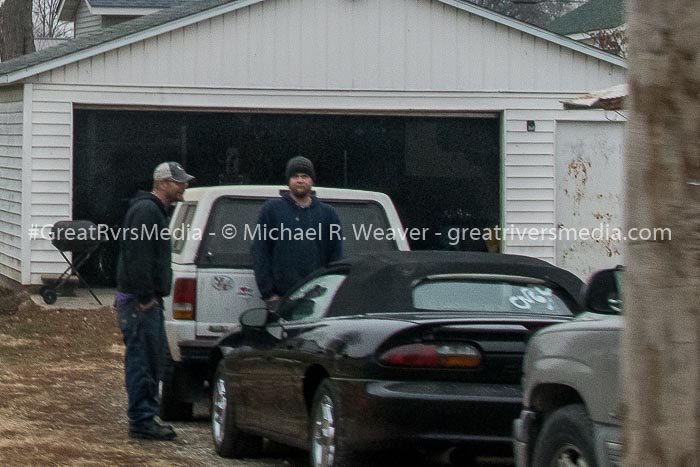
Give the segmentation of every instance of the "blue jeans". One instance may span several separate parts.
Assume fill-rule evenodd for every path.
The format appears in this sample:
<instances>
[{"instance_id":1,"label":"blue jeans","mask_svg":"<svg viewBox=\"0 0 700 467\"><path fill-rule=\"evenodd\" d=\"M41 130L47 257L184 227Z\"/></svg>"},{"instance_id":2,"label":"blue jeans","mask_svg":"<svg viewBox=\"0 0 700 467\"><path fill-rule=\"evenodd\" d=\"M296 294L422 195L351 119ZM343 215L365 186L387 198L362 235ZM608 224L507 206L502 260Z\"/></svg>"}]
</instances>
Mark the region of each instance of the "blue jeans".
<instances>
[{"instance_id":1,"label":"blue jeans","mask_svg":"<svg viewBox=\"0 0 700 467\"><path fill-rule=\"evenodd\" d=\"M125 383L128 399L128 419L131 427L137 426L151 419L159 413L158 385L162 375L166 352L166 339L164 329L163 307L162 300L146 311L140 311L138 301L133 299L117 304L117 310L120 327L126 349L124 361L125 375Z\"/></svg>"}]
</instances>

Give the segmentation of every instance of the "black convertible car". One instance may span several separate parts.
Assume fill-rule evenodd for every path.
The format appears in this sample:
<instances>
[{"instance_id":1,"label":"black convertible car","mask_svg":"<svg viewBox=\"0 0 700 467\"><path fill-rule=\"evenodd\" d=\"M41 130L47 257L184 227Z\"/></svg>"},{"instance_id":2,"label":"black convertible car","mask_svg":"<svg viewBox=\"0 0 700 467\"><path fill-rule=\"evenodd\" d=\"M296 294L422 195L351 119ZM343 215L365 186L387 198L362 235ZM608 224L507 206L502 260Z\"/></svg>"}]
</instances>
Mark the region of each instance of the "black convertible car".
<instances>
[{"instance_id":1,"label":"black convertible car","mask_svg":"<svg viewBox=\"0 0 700 467\"><path fill-rule=\"evenodd\" d=\"M317 272L284 298L276 312L256 308L241 314L241 326L222 339L212 357L212 428L216 451L226 457L253 457L262 445L262 437L310 450L312 466L350 466L358 453L404 445L434 447L465 445L509 447L512 420L518 417L521 401L521 364L528 337L539 328L571 319L578 310L583 284L576 276L539 259L504 254L418 251L388 253L376 256L343 260Z\"/></svg>"}]
</instances>

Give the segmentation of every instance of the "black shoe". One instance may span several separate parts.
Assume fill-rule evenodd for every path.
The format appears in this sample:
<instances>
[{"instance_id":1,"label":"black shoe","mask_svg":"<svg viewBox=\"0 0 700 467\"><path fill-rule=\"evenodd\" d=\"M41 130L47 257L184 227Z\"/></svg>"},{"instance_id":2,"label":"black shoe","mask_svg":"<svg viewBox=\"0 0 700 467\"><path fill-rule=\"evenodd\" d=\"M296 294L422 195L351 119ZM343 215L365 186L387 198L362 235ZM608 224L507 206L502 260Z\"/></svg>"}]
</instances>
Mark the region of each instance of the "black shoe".
<instances>
[{"instance_id":1,"label":"black shoe","mask_svg":"<svg viewBox=\"0 0 700 467\"><path fill-rule=\"evenodd\" d=\"M130 437L139 439L158 440L173 440L177 435L172 426L161 424L154 420L150 420L141 424L130 427L129 434Z\"/></svg>"}]
</instances>

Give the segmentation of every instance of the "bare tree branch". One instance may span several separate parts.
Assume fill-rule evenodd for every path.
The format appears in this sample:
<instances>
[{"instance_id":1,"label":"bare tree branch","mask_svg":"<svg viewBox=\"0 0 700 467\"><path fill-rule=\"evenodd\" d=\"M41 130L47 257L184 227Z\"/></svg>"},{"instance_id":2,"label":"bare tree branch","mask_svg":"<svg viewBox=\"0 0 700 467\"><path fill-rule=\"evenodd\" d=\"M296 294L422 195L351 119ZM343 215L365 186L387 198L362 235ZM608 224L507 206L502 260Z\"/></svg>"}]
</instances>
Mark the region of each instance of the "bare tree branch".
<instances>
[{"instance_id":1,"label":"bare tree branch","mask_svg":"<svg viewBox=\"0 0 700 467\"><path fill-rule=\"evenodd\" d=\"M71 25L67 22L59 21L58 14L61 0L33 0L33 11L34 33L35 37L40 38L64 38L71 37L72 33Z\"/></svg>"},{"instance_id":2,"label":"bare tree branch","mask_svg":"<svg viewBox=\"0 0 700 467\"><path fill-rule=\"evenodd\" d=\"M575 8L579 2L575 0L561 1L563 0L547 0L525 1L518 2L511 0L468 0L472 3L498 12L533 25L542 26L546 25L554 19Z\"/></svg>"},{"instance_id":3,"label":"bare tree branch","mask_svg":"<svg viewBox=\"0 0 700 467\"><path fill-rule=\"evenodd\" d=\"M619 56L623 58L627 58L627 35L625 31L621 29L614 29L612 30L604 30L588 33L589 36L593 42L593 45L601 49Z\"/></svg>"}]
</instances>

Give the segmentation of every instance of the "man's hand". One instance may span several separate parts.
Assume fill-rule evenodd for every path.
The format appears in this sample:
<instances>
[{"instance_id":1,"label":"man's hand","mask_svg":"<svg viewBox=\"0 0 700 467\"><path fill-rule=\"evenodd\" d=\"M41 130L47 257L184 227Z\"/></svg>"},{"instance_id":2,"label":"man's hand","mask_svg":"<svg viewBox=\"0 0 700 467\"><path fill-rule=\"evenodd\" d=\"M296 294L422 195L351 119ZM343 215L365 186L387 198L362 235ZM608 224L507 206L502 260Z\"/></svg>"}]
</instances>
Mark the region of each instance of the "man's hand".
<instances>
[{"instance_id":1,"label":"man's hand","mask_svg":"<svg viewBox=\"0 0 700 467\"><path fill-rule=\"evenodd\" d=\"M281 297L275 294L274 294L263 301L265 302L265 303L268 309L273 311L276 310L277 306L279 303L281 299Z\"/></svg>"},{"instance_id":2,"label":"man's hand","mask_svg":"<svg viewBox=\"0 0 700 467\"><path fill-rule=\"evenodd\" d=\"M146 311L150 309L158 303L158 301L155 297L148 302L149 303L143 304L139 303L139 310L142 311Z\"/></svg>"}]
</instances>

